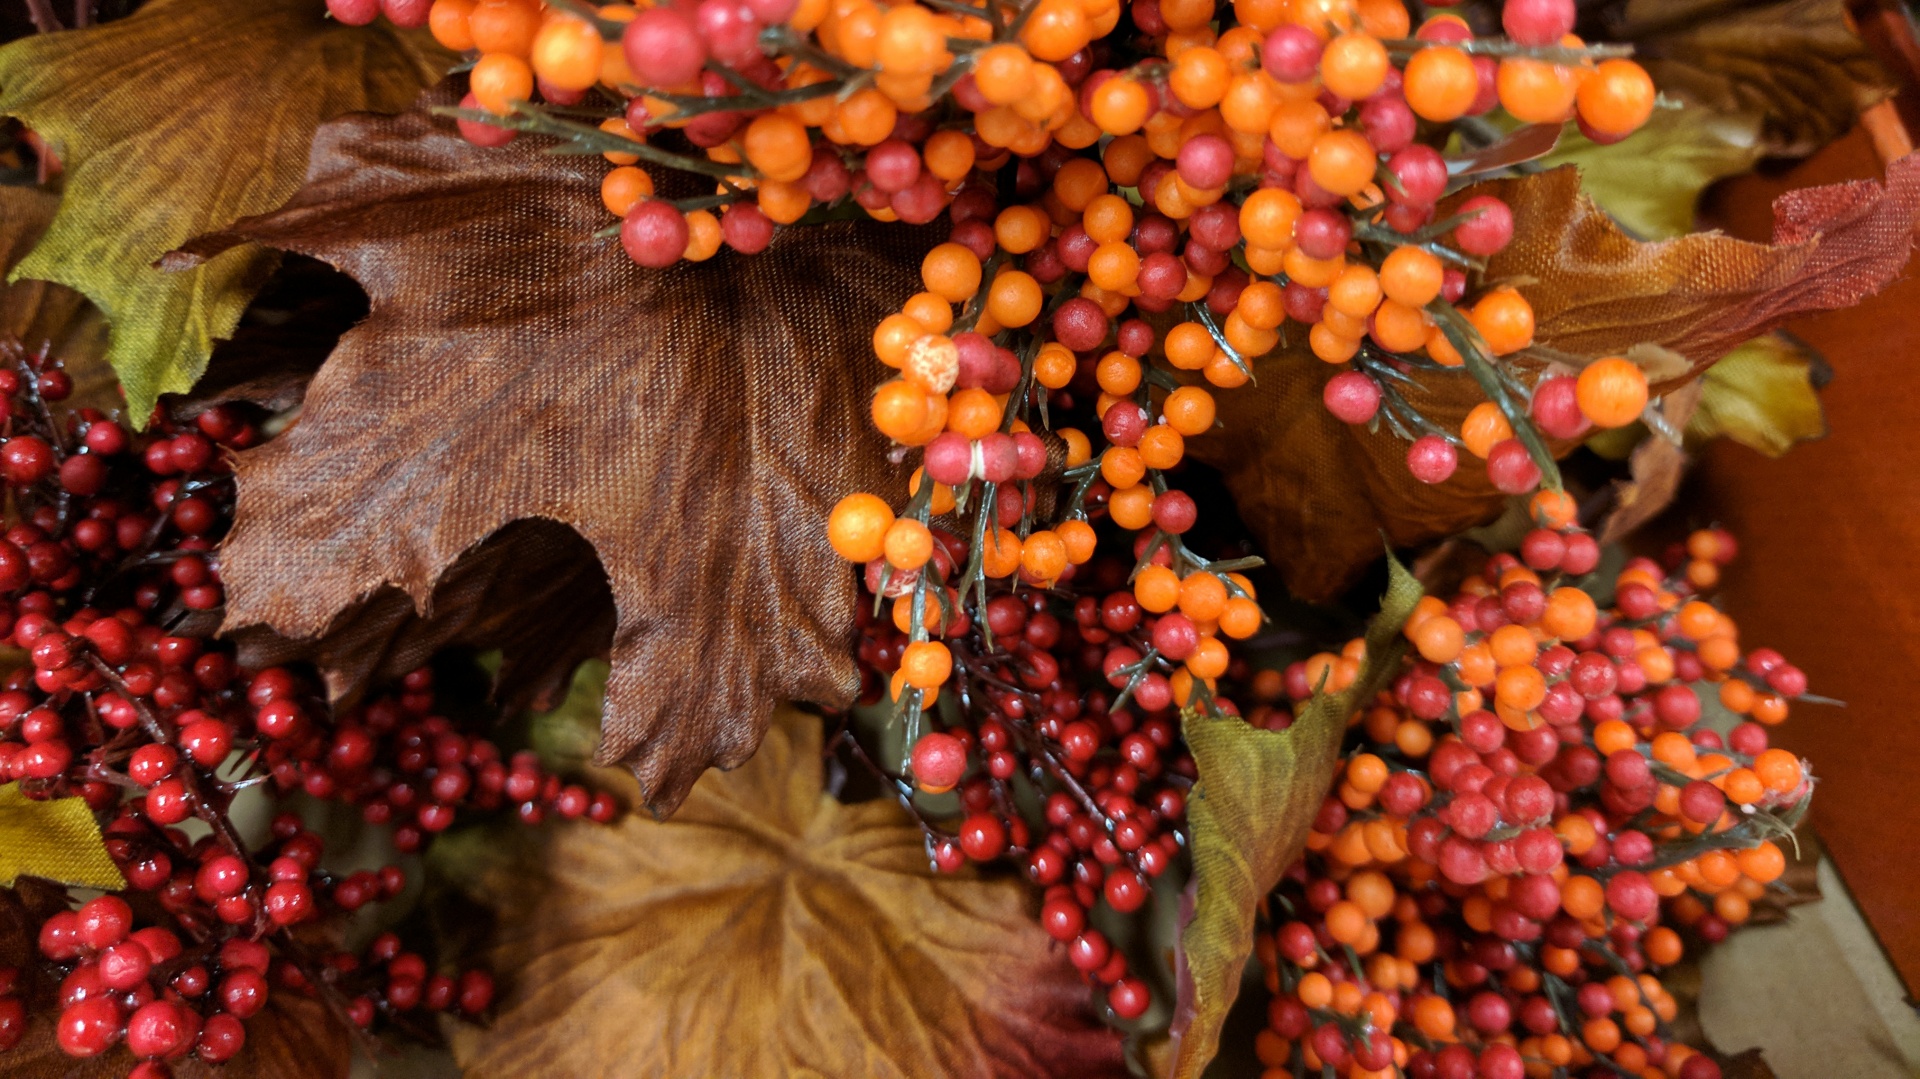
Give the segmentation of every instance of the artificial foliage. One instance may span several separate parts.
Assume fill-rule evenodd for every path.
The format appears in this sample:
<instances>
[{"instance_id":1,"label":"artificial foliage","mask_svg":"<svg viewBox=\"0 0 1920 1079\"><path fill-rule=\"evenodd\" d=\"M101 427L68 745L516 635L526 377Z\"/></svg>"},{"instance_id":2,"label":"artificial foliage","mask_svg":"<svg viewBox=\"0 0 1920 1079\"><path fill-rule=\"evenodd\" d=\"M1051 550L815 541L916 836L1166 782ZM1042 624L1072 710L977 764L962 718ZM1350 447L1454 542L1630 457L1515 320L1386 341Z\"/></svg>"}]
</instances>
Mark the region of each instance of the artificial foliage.
<instances>
[{"instance_id":1,"label":"artificial foliage","mask_svg":"<svg viewBox=\"0 0 1920 1079\"><path fill-rule=\"evenodd\" d=\"M0 1074L340 1078L356 1058L391 1074L1495 1079L1765 1075L1760 1056L1709 1044L1688 1015L1687 965L1730 932L1808 898L1795 851L1819 767L1773 745L1778 724L1832 704L1714 599L1739 538L1694 518L1681 495L1691 452L1718 437L1776 456L1827 431L1817 391L1847 370L1779 329L1800 315L1849 307L1904 273L1920 215L1920 161L1780 198L1768 244L1694 228L1710 184L1832 143L1895 89L1835 0L1579 3L1568 0L724 0L591 4L578 0L32 0L0 24L0 483Z\"/></svg>"}]
</instances>

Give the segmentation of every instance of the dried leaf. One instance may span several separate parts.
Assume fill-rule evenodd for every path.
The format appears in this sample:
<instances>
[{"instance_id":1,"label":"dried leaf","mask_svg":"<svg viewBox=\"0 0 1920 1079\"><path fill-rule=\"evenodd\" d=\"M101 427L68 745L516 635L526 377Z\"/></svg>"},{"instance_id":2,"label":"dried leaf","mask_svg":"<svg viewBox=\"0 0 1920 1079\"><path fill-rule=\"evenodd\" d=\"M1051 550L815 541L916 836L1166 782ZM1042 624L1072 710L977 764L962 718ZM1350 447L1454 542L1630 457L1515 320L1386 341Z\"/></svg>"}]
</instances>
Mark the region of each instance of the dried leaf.
<instances>
[{"instance_id":1,"label":"dried leaf","mask_svg":"<svg viewBox=\"0 0 1920 1079\"><path fill-rule=\"evenodd\" d=\"M1616 543L1663 512L1678 493L1688 460L1683 447L1659 434L1650 432L1632 452L1629 458L1629 478L1614 483L1614 506L1598 528L1596 540L1603 545ZM1679 387L1662 400L1662 409L1668 424L1677 430L1684 429L1701 398L1701 382L1697 380Z\"/></svg>"},{"instance_id":2,"label":"dried leaf","mask_svg":"<svg viewBox=\"0 0 1920 1079\"><path fill-rule=\"evenodd\" d=\"M1569 135L1558 149L1541 160L1543 166L1573 165L1580 169L1582 190L1632 234L1644 239L1664 239L1693 230L1696 206L1703 191L1716 180L1748 171L1763 153L1758 140L1760 117L1756 114L1723 114L1704 108L1658 109L1643 128L1620 143L1602 147L1579 135Z\"/></svg>"},{"instance_id":3,"label":"dried leaf","mask_svg":"<svg viewBox=\"0 0 1920 1079\"><path fill-rule=\"evenodd\" d=\"M1828 432L1818 390L1832 374L1823 356L1799 339L1780 332L1754 339L1736 348L1703 376L1703 397L1686 430L1690 439L1728 438L1768 456L1778 457L1798 442L1822 437Z\"/></svg>"},{"instance_id":4,"label":"dried leaf","mask_svg":"<svg viewBox=\"0 0 1920 1079\"><path fill-rule=\"evenodd\" d=\"M1464 178L1511 168L1550 154L1560 142L1564 125L1554 124L1534 124L1519 127L1490 143L1461 154L1446 157L1447 170L1453 178Z\"/></svg>"},{"instance_id":5,"label":"dried leaf","mask_svg":"<svg viewBox=\"0 0 1920 1079\"><path fill-rule=\"evenodd\" d=\"M433 588L463 554L514 521L545 518L575 529L597 553L617 610L601 760L630 763L654 809L669 812L708 765L736 766L751 754L778 699L850 704L858 685L849 644L856 602L853 575L828 546L822 522L835 500L856 489L899 490L903 479L865 418L871 325L911 293L928 233L894 226L841 224L785 231L767 252L650 272L633 265L614 240L591 238L605 223L596 169L523 141L501 151L472 148L445 122L418 110L397 118L349 117L321 129L307 186L282 209L194 245L202 258L248 239L322 258L361 281L374 313L346 336L310 386L299 425L239 461L237 524L223 551L229 627L261 623L294 638L338 632L336 617L389 585L409 596L423 619L473 620L474 611L441 607ZM485 611L520 642L575 655L606 646L599 621L568 625L536 610ZM537 618L554 639L529 643L515 617ZM349 651L322 643L338 663Z\"/></svg>"},{"instance_id":6,"label":"dried leaf","mask_svg":"<svg viewBox=\"0 0 1920 1079\"><path fill-rule=\"evenodd\" d=\"M891 801L841 805L822 792L821 727L813 716L782 708L754 758L736 772L707 774L668 823L632 816L613 826L565 823L537 845L531 862L492 866L469 883L475 895L507 916L491 958L509 985L490 1029L463 1028L453 1036L455 1054L470 1079L626 1075L907 1079L1124 1076L1120 1037L1088 1014L1088 988L1029 915L1024 884L931 874L920 832Z\"/></svg>"},{"instance_id":7,"label":"dried leaf","mask_svg":"<svg viewBox=\"0 0 1920 1079\"><path fill-rule=\"evenodd\" d=\"M10 889L0 888L0 965L17 969L22 977L20 994L29 1008L26 1035L20 1044L0 1053L0 1071L9 1079L123 1079L137 1063L123 1045L93 1058L74 1058L59 1049L54 1035L59 983L40 962L35 942L38 924L51 914L71 906L63 888L27 877ZM319 1002L281 988L271 993L266 1008L246 1022L247 1040L239 1055L225 1065L216 1068L191 1057L171 1063L174 1079L217 1079L224 1076L245 1076L249 1079L346 1079L351 1061L350 1045Z\"/></svg>"},{"instance_id":8,"label":"dried leaf","mask_svg":"<svg viewBox=\"0 0 1920 1079\"><path fill-rule=\"evenodd\" d=\"M204 369L215 339L231 335L248 300L272 270L275 256L256 247L238 251L189 272L167 275L150 264L191 237L277 206L298 187L310 139L320 122L358 109L401 110L453 60L423 33L341 26L310 0L152 0L130 18L84 30L35 36L0 47L0 113L17 117L50 141L66 167L65 199L45 236L12 275L67 284L92 299L113 322L110 357L126 388L132 417L143 424L159 393L186 391Z\"/></svg>"},{"instance_id":9,"label":"dried leaf","mask_svg":"<svg viewBox=\"0 0 1920 1079\"><path fill-rule=\"evenodd\" d=\"M1237 717L1187 716L1182 726L1198 771L1188 811L1194 872L1188 916L1182 929L1176 975L1180 986L1172 1031L1177 1050L1171 1075L1176 1079L1198 1076L1218 1049L1220 1030L1236 997L1252 947L1256 907L1302 853L1313 817L1332 783L1338 763L1341 738L1355 709L1369 700L1396 667L1404 646L1399 631L1424 592L1410 573L1390 557L1390 584L1366 635L1368 660L1359 678L1343 693L1317 695L1287 731L1256 729Z\"/></svg>"},{"instance_id":10,"label":"dried leaf","mask_svg":"<svg viewBox=\"0 0 1920 1079\"><path fill-rule=\"evenodd\" d=\"M1806 156L1853 128L1861 112L1890 94L1894 85L1847 22L1844 0L1629 0L1620 19L1607 30L1609 40L1629 40L1662 92L1724 114L1748 113L1763 117L1762 146L1768 156Z\"/></svg>"},{"instance_id":11,"label":"dried leaf","mask_svg":"<svg viewBox=\"0 0 1920 1079\"><path fill-rule=\"evenodd\" d=\"M1555 358L1618 355L1647 344L1685 356L1690 366L1653 386L1655 394L1668 393L1736 346L1802 313L1848 306L1885 285L1906 266L1920 209L1920 155L1890 164L1885 184L1863 181L1795 191L1777 200L1774 245L1754 244L1707 232L1647 244L1633 239L1580 191L1577 172L1565 169L1483 183L1461 194L1495 193L1512 204L1519 231L1508 248L1489 261L1488 278L1532 280L1524 291L1534 308L1541 355L1514 358L1523 371ZM1495 514L1503 501L1472 458L1447 482L1430 488L1413 480L1404 467L1405 442L1383 426L1378 432L1341 424L1321 404L1322 387L1336 369L1313 358L1297 340L1256 363L1257 384L1218 394L1224 430L1192 441L1188 452L1223 471L1239 508L1295 595L1312 601L1334 597L1377 557L1382 533L1396 546L1413 545L1475 525ZM1404 390L1407 402L1442 427L1455 430L1482 394L1465 374L1418 372L1421 387Z\"/></svg>"},{"instance_id":12,"label":"dried leaf","mask_svg":"<svg viewBox=\"0 0 1920 1079\"><path fill-rule=\"evenodd\" d=\"M20 782L0 786L0 885L11 886L22 876L38 877L74 886L111 890L125 888L125 881L106 849L93 813L83 798L73 797L38 800L28 798Z\"/></svg>"},{"instance_id":13,"label":"dried leaf","mask_svg":"<svg viewBox=\"0 0 1920 1079\"><path fill-rule=\"evenodd\" d=\"M35 280L21 280L0 286L0 339L14 339L31 352L46 348L62 360L74 382L73 407L93 407L108 411L119 406L118 387L111 368L104 362L108 338L106 322L97 309L78 293L61 285ZM55 194L31 188L0 186L0 277L10 272L41 238L53 220L60 200Z\"/></svg>"}]
</instances>

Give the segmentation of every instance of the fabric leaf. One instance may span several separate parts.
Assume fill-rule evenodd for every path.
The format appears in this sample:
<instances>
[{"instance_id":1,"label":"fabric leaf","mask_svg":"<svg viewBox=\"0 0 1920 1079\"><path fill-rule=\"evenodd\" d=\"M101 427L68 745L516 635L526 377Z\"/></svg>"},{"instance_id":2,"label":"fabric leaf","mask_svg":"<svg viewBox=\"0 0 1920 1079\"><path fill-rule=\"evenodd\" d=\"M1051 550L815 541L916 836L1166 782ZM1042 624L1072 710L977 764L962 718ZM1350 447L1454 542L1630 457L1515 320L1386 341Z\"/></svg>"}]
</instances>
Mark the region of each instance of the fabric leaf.
<instances>
[{"instance_id":1,"label":"fabric leaf","mask_svg":"<svg viewBox=\"0 0 1920 1079\"><path fill-rule=\"evenodd\" d=\"M1882 287L1907 265L1920 212L1920 154L1889 164L1885 183L1859 181L1794 191L1776 201L1773 244L1748 243L1716 233L1698 233L1656 242L1636 241L1580 190L1579 176L1571 167L1475 185L1461 194L1494 193L1511 204L1518 228L1510 247L1488 261L1487 278L1520 280L1536 314L1536 352L1513 357L1524 374L1557 359L1621 355L1650 344L1687 360L1651 388L1666 394L1747 340L1801 314L1849 306ZM1382 532L1396 547L1417 544L1473 526L1495 515L1504 501L1470 457L1447 482L1429 487L1414 481L1405 468L1406 443L1383 425L1377 432L1340 423L1321 405L1323 384L1338 370L1313 358L1297 337L1255 364L1256 384L1217 394L1223 430L1192 441L1188 453L1222 470L1242 514L1295 595L1312 601L1335 597L1378 557ZM1419 387L1403 388L1407 401L1439 426L1455 431L1481 394L1470 378L1456 372L1418 372Z\"/></svg>"},{"instance_id":2,"label":"fabric leaf","mask_svg":"<svg viewBox=\"0 0 1920 1079\"><path fill-rule=\"evenodd\" d=\"M462 556L516 522L554 521L581 536L599 564L550 572L572 603L590 590L582 576L606 581L616 610L601 759L631 764L653 809L670 812L708 765L737 766L751 754L777 700L849 704L858 688L851 647L855 576L827 545L824 522L831 505L851 490L903 491L905 479L866 420L871 326L913 292L929 232L895 226L842 224L786 230L765 253L645 271L605 237L597 164L543 152L529 137L503 150L479 150L422 108L396 118L350 117L320 130L307 184L284 208L194 244L187 257L207 258L250 240L324 259L361 282L373 305L309 385L301 420L289 433L239 458L237 523L222 552L228 627L264 624L289 637L318 638L323 660L347 662L331 635L391 627L410 605L428 627L481 620L510 665L539 650L552 688L564 687L565 661L607 646L606 627L583 598L571 621L545 611L518 558L496 563L499 588L443 603ZM512 608L478 601L505 595L531 601Z\"/></svg>"},{"instance_id":3,"label":"fabric leaf","mask_svg":"<svg viewBox=\"0 0 1920 1079\"><path fill-rule=\"evenodd\" d=\"M1581 136L1569 136L1555 152L1542 159L1543 166L1574 165L1580 169L1582 190L1620 223L1627 232L1643 239L1663 239L1692 231L1699 196L1713 181L1747 172L1763 153L1758 140L1760 117L1752 114L1723 115L1704 108L1658 109L1644 127L1616 145L1600 146Z\"/></svg>"},{"instance_id":4,"label":"fabric leaf","mask_svg":"<svg viewBox=\"0 0 1920 1079\"><path fill-rule=\"evenodd\" d=\"M1687 428L1688 439L1728 438L1767 456L1780 456L1798 442L1822 437L1828 432L1818 390L1832 375L1824 358L1804 342L1782 332L1757 338L1736 348L1705 374L1701 402Z\"/></svg>"},{"instance_id":5,"label":"fabric leaf","mask_svg":"<svg viewBox=\"0 0 1920 1079\"><path fill-rule=\"evenodd\" d=\"M1607 40L1628 40L1662 92L1724 114L1750 114L1763 117L1762 144L1767 156L1807 156L1851 129L1862 111L1889 95L1894 85L1849 24L1844 0L1628 0L1619 19L1604 30Z\"/></svg>"},{"instance_id":6,"label":"fabric leaf","mask_svg":"<svg viewBox=\"0 0 1920 1079\"><path fill-rule=\"evenodd\" d=\"M125 888L125 881L106 849L92 811L83 798L73 797L39 800L28 798L20 782L0 786L0 885L11 886L22 876L38 877L78 887L112 890Z\"/></svg>"},{"instance_id":7,"label":"fabric leaf","mask_svg":"<svg viewBox=\"0 0 1920 1079\"><path fill-rule=\"evenodd\" d=\"M1670 505L1678 494L1688 461L1684 448L1659 433L1649 432L1628 456L1629 478L1614 483L1615 505L1597 528L1596 540L1603 545L1616 543L1656 517ZM1700 401L1703 382L1696 379L1662 398L1661 409L1668 425L1676 430L1685 430Z\"/></svg>"},{"instance_id":8,"label":"fabric leaf","mask_svg":"<svg viewBox=\"0 0 1920 1079\"><path fill-rule=\"evenodd\" d=\"M1190 914L1182 928L1177 973L1179 988L1173 1031L1176 1044L1173 1079L1198 1076L1218 1049L1221 1027L1238 993L1243 971L1252 952L1256 908L1303 851L1310 826L1338 768L1340 741L1355 710L1367 704L1397 666L1405 647L1399 632L1424 590L1397 560L1389 558L1389 587L1366 635L1366 663L1354 684L1341 693L1316 695L1286 731L1254 728L1238 717L1186 716L1183 729L1198 771L1188 810L1193 867Z\"/></svg>"},{"instance_id":9,"label":"fabric leaf","mask_svg":"<svg viewBox=\"0 0 1920 1079\"><path fill-rule=\"evenodd\" d=\"M150 264L190 237L273 208L297 188L314 130L321 121L360 109L399 111L453 62L426 34L339 25L310 0L153 0L125 19L82 30L29 37L0 48L0 113L18 118L48 140L65 165L65 197L50 229L11 276L58 282L87 295L112 322L111 360L127 390L131 418L143 424L159 394L187 390L203 370L214 341L231 334L250 296L273 269L274 255L258 248L241 249L187 273L167 275Z\"/></svg>"},{"instance_id":10,"label":"fabric leaf","mask_svg":"<svg viewBox=\"0 0 1920 1079\"><path fill-rule=\"evenodd\" d=\"M703 777L674 817L663 824L635 815L609 827L567 822L508 858L489 840L492 857L467 859L469 893L504 916L489 957L508 985L489 1028L461 1027L453 1036L454 1053L469 1079L627 1075L907 1079L1124 1077L1120 1036L1091 1017L1087 985L1032 918L1022 883L933 874L919 829L890 801L842 805L823 792L820 721L784 707L776 715L759 752L742 769Z\"/></svg>"}]
</instances>

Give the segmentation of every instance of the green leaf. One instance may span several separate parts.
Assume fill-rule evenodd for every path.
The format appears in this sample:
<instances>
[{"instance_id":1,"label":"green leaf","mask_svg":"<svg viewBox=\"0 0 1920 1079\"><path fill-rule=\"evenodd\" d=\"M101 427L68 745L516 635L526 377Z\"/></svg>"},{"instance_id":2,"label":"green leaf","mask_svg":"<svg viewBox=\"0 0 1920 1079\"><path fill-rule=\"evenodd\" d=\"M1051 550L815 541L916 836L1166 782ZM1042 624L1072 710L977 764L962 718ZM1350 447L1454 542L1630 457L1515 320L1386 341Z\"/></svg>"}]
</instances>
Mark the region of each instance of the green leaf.
<instances>
[{"instance_id":1,"label":"green leaf","mask_svg":"<svg viewBox=\"0 0 1920 1079\"><path fill-rule=\"evenodd\" d=\"M1804 342L1781 332L1751 340L1735 349L1705 374L1702 398L1685 431L1689 439L1728 438L1768 456L1781 456L1797 442L1823 437L1827 429L1817 391L1831 374L1823 357Z\"/></svg>"},{"instance_id":2,"label":"green leaf","mask_svg":"<svg viewBox=\"0 0 1920 1079\"><path fill-rule=\"evenodd\" d=\"M187 391L204 370L214 340L231 335L247 302L272 270L278 256L257 246L246 246L191 270L167 274L154 262L192 237L275 208L296 190L304 177L311 138L321 122L354 110L399 111L453 61L423 33L342 26L312 0L153 0L131 17L84 30L38 35L0 47L0 113L18 118L49 141L67 169L63 202L47 233L9 277L56 281L87 295L112 322L109 358L126 388L131 419L143 425L160 393Z\"/></svg>"},{"instance_id":3,"label":"green leaf","mask_svg":"<svg viewBox=\"0 0 1920 1079\"><path fill-rule=\"evenodd\" d=\"M1754 114L1722 114L1706 108L1658 109L1642 129L1620 143L1602 147L1575 133L1564 138L1559 148L1540 161L1545 166L1572 164L1580 168L1583 191L1631 232L1644 239L1664 239L1693 231L1696 204L1705 188L1718 179L1747 172L1761 155L1760 118Z\"/></svg>"},{"instance_id":4,"label":"green leaf","mask_svg":"<svg viewBox=\"0 0 1920 1079\"><path fill-rule=\"evenodd\" d=\"M1303 850L1312 821L1335 776L1341 739L1355 710L1372 698L1398 664L1406 645L1399 632L1424 592L1416 579L1391 554L1389 588L1366 634L1367 659L1355 683L1342 693L1316 695L1286 731L1257 730L1238 717L1211 718L1190 713L1183 723L1198 775L1188 809L1194 875L1192 913L1181 935L1180 990L1173 1030L1176 1048L1172 1075L1177 1079L1197 1077L1218 1049L1221 1027L1236 998L1253 942L1256 908Z\"/></svg>"},{"instance_id":5,"label":"green leaf","mask_svg":"<svg viewBox=\"0 0 1920 1079\"><path fill-rule=\"evenodd\" d=\"M115 891L126 887L126 882L105 847L95 817L84 799L75 797L39 800L29 799L18 782L0 787L0 886L11 887L22 876L38 877L73 886Z\"/></svg>"}]
</instances>

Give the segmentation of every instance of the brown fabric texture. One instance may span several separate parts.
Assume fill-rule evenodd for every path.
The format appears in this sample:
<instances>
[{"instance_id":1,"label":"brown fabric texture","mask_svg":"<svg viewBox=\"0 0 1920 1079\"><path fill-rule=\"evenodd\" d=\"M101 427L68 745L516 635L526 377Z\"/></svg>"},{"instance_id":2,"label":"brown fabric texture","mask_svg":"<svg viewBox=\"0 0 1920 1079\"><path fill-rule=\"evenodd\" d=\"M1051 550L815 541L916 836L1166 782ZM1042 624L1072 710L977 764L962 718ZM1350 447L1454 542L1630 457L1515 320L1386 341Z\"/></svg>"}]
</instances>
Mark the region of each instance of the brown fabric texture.
<instances>
[{"instance_id":1,"label":"brown fabric texture","mask_svg":"<svg viewBox=\"0 0 1920 1079\"><path fill-rule=\"evenodd\" d=\"M608 1075L785 1079L1122 1079L1122 1035L1093 1017L1086 983L1031 916L1031 891L1020 881L934 873L920 831L891 799L844 805L822 791L821 721L782 707L753 761L731 774L708 773L669 822L632 817L612 825L561 824L549 835L491 845L447 871L469 895L501 914L501 934L486 958L506 983L496 1017L489 1027L462 1026L453 1033L455 1056L470 1079L595 1079Z\"/></svg>"},{"instance_id":2,"label":"brown fabric texture","mask_svg":"<svg viewBox=\"0 0 1920 1079\"><path fill-rule=\"evenodd\" d=\"M327 634L337 616L390 585L409 596L420 619L471 618L439 606L433 588L464 554L513 521L545 518L576 530L597 553L617 610L601 759L631 764L652 809L670 812L708 765L737 766L753 752L777 699L849 704L858 687L851 651L855 577L826 543L824 521L833 503L853 490L902 491L905 484L864 415L872 378L870 327L915 290L917 261L932 239L924 230L850 223L785 231L767 252L649 271L632 264L615 240L592 236L610 221L597 195L601 163L547 153L530 137L502 150L479 150L420 108L396 118L352 117L321 127L305 187L284 207L189 246L201 258L247 240L319 257L360 281L373 304L370 318L347 334L309 387L301 420L288 434L239 458L237 523L223 550L229 628L263 624L294 638ZM541 618L537 588L524 609L491 613L507 631L515 618ZM553 621L543 633L592 637L601 625ZM540 646L562 656L581 649L554 641Z\"/></svg>"},{"instance_id":3,"label":"brown fabric texture","mask_svg":"<svg viewBox=\"0 0 1920 1079\"><path fill-rule=\"evenodd\" d=\"M1672 390L1742 342L1799 314L1848 306L1884 287L1907 264L1920 205L1920 155L1890 164L1885 183L1863 181L1794 192L1776 202L1773 244L1756 244L1709 232L1649 244L1632 239L1579 191L1578 174L1570 168L1476 185L1460 197L1491 193L1511 204L1518 227L1513 243L1490 261L1485 278L1517 281L1535 310L1537 352L1512 358L1529 375L1561 357L1574 364L1651 343L1685 357L1692 370L1654 381L1655 394ZM1256 385L1216 393L1223 429L1191 442L1190 454L1223 470L1241 513L1296 596L1319 601L1338 595L1380 556L1382 536L1397 547L1422 543L1482 522L1496 514L1505 500L1491 485L1480 462L1465 453L1453 478L1431 487L1414 480L1405 468L1406 443L1384 425L1377 431L1346 425L1327 412L1321 401L1325 381L1342 368L1319 362L1297 339L1255 363ZM1422 372L1417 387L1400 387L1409 404L1442 428L1455 431L1483 393L1465 372Z\"/></svg>"}]
</instances>

